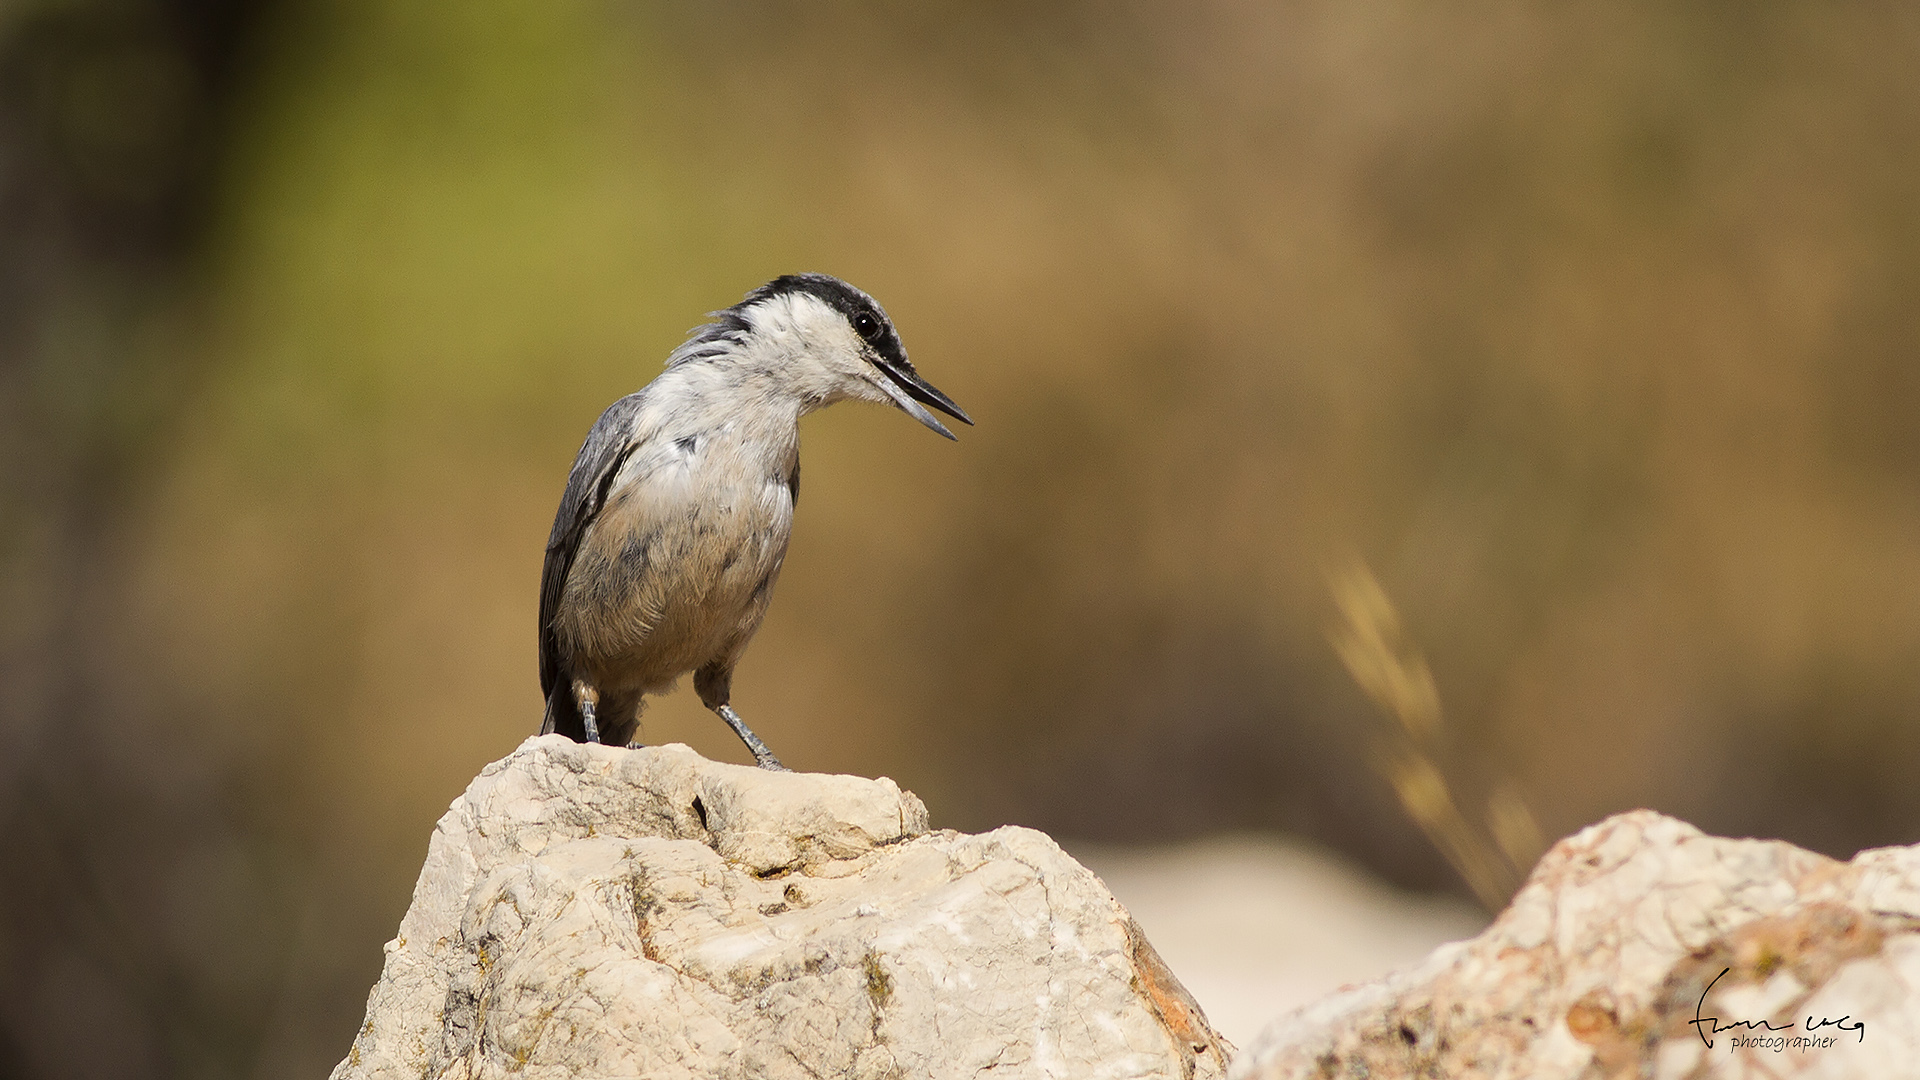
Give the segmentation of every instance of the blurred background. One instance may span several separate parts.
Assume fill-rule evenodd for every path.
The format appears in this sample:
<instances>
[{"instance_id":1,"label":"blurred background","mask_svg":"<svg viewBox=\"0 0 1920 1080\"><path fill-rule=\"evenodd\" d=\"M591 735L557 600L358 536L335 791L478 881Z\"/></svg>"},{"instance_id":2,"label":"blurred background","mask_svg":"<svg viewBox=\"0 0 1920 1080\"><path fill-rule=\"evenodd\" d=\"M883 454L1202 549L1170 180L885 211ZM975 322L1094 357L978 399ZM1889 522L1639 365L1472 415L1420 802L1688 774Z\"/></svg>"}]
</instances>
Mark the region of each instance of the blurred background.
<instances>
[{"instance_id":1,"label":"blurred background","mask_svg":"<svg viewBox=\"0 0 1920 1080\"><path fill-rule=\"evenodd\" d=\"M844 406L805 423L806 491L779 596L734 685L740 711L795 768L889 775L925 797L939 826L1031 825L1103 851L1245 833L1337 852L1399 888L1485 896L1445 837L1448 820L1512 860L1609 812L1647 805L1720 833L1779 836L1835 855L1920 834L1920 13L1910 5L1362 0L1256 3L502 2L498 0L2 0L0 50L0 1077L300 1077L330 1069L350 1040L437 816L477 770L536 730L535 607L543 544L573 452L603 406L650 379L689 326L779 272L838 273L885 303L921 369L979 420L953 445L891 411ZM687 688L649 711L644 737L746 760ZM1368 684L1354 641L1400 664Z\"/></svg>"}]
</instances>

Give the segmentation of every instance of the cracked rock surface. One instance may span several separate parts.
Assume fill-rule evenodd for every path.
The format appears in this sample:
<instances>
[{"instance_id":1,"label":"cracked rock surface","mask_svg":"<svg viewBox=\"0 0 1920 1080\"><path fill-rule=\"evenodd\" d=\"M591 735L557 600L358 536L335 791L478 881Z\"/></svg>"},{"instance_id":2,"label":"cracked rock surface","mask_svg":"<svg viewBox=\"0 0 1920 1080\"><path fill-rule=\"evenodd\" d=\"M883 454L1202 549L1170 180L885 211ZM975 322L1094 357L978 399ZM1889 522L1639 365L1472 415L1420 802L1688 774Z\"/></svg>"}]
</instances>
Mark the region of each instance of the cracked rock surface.
<instances>
[{"instance_id":1,"label":"cracked rock surface","mask_svg":"<svg viewBox=\"0 0 1920 1080\"><path fill-rule=\"evenodd\" d=\"M1232 1065L1233 1080L1358 1077L1541 1078L1920 1077L1920 847L1867 851L1844 864L1779 841L1721 839L1650 811L1614 816L1555 845L1505 912L1479 938L1442 947L1414 969L1338 993L1283 1017L1261 1034Z\"/></svg>"},{"instance_id":2,"label":"cracked rock surface","mask_svg":"<svg viewBox=\"0 0 1920 1080\"><path fill-rule=\"evenodd\" d=\"M1011 826L980 835L929 831L924 805L887 779L773 772L707 761L681 745L626 750L537 736L484 771L438 823L414 896L369 1001L366 1022L333 1078L524 1077L1221 1077L1229 1051L1102 883L1040 833Z\"/></svg>"}]
</instances>

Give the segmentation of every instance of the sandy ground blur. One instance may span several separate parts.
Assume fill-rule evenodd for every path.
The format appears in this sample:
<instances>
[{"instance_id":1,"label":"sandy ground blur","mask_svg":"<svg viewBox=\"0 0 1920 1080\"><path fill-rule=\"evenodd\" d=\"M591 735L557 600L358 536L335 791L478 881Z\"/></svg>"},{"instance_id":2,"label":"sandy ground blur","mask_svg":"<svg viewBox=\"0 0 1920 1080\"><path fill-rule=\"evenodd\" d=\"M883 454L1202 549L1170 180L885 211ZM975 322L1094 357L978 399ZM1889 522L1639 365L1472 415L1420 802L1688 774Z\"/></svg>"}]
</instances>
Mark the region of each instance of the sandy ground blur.
<instances>
[{"instance_id":1,"label":"sandy ground blur","mask_svg":"<svg viewBox=\"0 0 1920 1080\"><path fill-rule=\"evenodd\" d=\"M1062 845L1101 878L1138 921L1162 957L1199 1002L1217 1029L1242 1048L1272 1019L1344 985L1367 981L1419 960L1439 944L1477 935L1489 922L1480 909L1458 898L1414 894L1395 889L1331 854L1296 841L1269 836L1241 835L1166 847L1127 847L1069 843Z\"/></svg>"}]
</instances>

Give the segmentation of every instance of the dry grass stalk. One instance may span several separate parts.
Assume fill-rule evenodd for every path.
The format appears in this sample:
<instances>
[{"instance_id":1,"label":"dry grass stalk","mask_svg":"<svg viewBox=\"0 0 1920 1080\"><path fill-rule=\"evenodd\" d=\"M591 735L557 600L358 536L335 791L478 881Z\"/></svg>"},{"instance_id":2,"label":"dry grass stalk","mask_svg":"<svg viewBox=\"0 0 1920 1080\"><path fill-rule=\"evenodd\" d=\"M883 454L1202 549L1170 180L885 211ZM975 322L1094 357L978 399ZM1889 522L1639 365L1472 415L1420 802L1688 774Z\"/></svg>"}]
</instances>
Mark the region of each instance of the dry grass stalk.
<instances>
[{"instance_id":1,"label":"dry grass stalk","mask_svg":"<svg viewBox=\"0 0 1920 1080\"><path fill-rule=\"evenodd\" d=\"M1507 780L1497 783L1487 801L1484 830L1473 824L1460 809L1445 773L1436 762L1443 725L1441 705L1431 669L1417 648L1405 641L1402 619L1366 563L1354 558L1341 572L1329 574L1330 587L1343 621L1327 637L1359 688L1397 722L1378 737L1374 754L1375 767L1391 785L1403 808L1491 912L1502 908L1544 847L1540 831L1518 790Z\"/></svg>"}]
</instances>

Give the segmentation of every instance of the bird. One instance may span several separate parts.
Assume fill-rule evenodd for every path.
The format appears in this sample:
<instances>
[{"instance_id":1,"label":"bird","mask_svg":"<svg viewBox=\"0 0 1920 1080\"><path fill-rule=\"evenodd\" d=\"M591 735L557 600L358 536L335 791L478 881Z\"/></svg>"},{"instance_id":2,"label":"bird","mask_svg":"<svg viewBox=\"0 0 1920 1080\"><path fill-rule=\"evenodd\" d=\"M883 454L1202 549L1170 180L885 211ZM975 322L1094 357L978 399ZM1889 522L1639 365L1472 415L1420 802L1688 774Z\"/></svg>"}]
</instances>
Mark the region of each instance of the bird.
<instances>
[{"instance_id":1,"label":"bird","mask_svg":"<svg viewBox=\"0 0 1920 1080\"><path fill-rule=\"evenodd\" d=\"M589 743L633 746L646 696L669 691L690 671L700 700L727 723L763 769L786 769L729 703L733 671L764 616L785 559L800 487L799 419L845 399L892 405L950 441L956 437L930 410L972 426L968 414L916 372L890 318L870 295L832 275L805 273L776 277L692 330L652 382L608 406L588 432L570 471L545 550L539 609L539 674L546 705L541 730Z\"/></svg>"}]
</instances>

